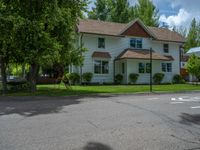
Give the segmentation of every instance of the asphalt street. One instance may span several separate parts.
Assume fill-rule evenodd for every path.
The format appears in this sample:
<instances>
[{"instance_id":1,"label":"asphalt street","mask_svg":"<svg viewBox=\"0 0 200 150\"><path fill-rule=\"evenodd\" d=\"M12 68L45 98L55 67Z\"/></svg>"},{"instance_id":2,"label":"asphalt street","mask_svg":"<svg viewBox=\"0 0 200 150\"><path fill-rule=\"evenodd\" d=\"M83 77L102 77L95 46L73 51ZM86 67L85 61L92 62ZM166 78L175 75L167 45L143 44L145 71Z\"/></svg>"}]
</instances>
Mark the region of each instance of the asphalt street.
<instances>
[{"instance_id":1,"label":"asphalt street","mask_svg":"<svg viewBox=\"0 0 200 150\"><path fill-rule=\"evenodd\" d=\"M200 93L160 94L132 95L103 95L76 97L4 97L0 97L0 150L196 150L200 149Z\"/></svg>"}]
</instances>

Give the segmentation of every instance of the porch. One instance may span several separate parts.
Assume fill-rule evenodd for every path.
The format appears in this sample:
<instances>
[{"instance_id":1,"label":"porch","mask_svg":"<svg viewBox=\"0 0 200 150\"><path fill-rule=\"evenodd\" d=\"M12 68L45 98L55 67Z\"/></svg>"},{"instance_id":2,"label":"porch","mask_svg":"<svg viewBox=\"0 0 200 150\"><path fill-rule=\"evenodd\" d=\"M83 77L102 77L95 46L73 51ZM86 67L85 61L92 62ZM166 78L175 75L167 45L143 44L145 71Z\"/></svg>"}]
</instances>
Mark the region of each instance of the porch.
<instances>
[{"instance_id":1,"label":"porch","mask_svg":"<svg viewBox=\"0 0 200 150\"><path fill-rule=\"evenodd\" d=\"M148 50L137 50L127 49L119 55L115 61L114 69L115 71L114 75L121 74L123 77L123 84L129 84L130 82L129 75L132 73L138 74L139 75L136 84L149 84L150 82L151 63L150 62L150 51ZM156 73L164 73L165 75L163 81L164 82L170 82L173 76L172 69L172 63L174 59L170 56L164 56L154 51L152 53L152 75L154 75ZM167 68L165 68L163 64L171 64L171 66L165 66ZM167 69L166 70L166 72L163 72L164 69Z\"/></svg>"}]
</instances>

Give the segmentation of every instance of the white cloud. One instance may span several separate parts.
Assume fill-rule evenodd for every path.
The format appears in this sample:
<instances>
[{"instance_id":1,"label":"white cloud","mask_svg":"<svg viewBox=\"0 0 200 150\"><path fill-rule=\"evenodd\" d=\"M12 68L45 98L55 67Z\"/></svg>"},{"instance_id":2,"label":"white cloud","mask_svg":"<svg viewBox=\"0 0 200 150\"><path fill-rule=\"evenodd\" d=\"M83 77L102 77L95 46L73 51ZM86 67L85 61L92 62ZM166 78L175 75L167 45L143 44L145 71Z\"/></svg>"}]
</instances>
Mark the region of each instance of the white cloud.
<instances>
[{"instance_id":1,"label":"white cloud","mask_svg":"<svg viewBox=\"0 0 200 150\"><path fill-rule=\"evenodd\" d=\"M190 19L190 15L186 10L182 9L180 9L177 15L175 15L167 16L163 14L162 16L161 14L159 21L162 22L166 22L170 27L175 26L188 26L188 20Z\"/></svg>"}]
</instances>

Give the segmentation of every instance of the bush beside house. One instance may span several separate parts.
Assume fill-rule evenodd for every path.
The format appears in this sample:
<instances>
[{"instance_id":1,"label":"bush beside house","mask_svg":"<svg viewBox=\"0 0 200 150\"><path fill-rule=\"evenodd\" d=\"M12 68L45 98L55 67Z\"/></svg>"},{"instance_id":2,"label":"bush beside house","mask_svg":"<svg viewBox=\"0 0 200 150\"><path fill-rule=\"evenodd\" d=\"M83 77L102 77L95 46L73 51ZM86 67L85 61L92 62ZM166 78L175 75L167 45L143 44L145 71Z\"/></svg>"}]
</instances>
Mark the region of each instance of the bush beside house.
<instances>
[{"instance_id":1,"label":"bush beside house","mask_svg":"<svg viewBox=\"0 0 200 150\"><path fill-rule=\"evenodd\" d=\"M175 84L181 84L185 83L185 80L182 78L183 77L178 74L177 74L173 76L173 78L172 82Z\"/></svg>"},{"instance_id":2,"label":"bush beside house","mask_svg":"<svg viewBox=\"0 0 200 150\"><path fill-rule=\"evenodd\" d=\"M164 77L164 74L162 73L155 73L153 77L153 80L155 84L160 84L162 81Z\"/></svg>"},{"instance_id":3,"label":"bush beside house","mask_svg":"<svg viewBox=\"0 0 200 150\"><path fill-rule=\"evenodd\" d=\"M87 73L83 73L82 76L83 82L86 82L87 84L91 82L93 75L91 72L85 72Z\"/></svg>"},{"instance_id":4,"label":"bush beside house","mask_svg":"<svg viewBox=\"0 0 200 150\"><path fill-rule=\"evenodd\" d=\"M123 80L123 75L119 74L118 73L115 77L115 83L117 84L121 84Z\"/></svg>"},{"instance_id":5,"label":"bush beside house","mask_svg":"<svg viewBox=\"0 0 200 150\"><path fill-rule=\"evenodd\" d=\"M129 74L130 83L133 84L135 84L139 76L139 74L134 73L130 73L132 74Z\"/></svg>"},{"instance_id":6,"label":"bush beside house","mask_svg":"<svg viewBox=\"0 0 200 150\"><path fill-rule=\"evenodd\" d=\"M66 84L73 84L74 85L80 82L80 77L78 73L66 73L63 78L63 82Z\"/></svg>"}]
</instances>

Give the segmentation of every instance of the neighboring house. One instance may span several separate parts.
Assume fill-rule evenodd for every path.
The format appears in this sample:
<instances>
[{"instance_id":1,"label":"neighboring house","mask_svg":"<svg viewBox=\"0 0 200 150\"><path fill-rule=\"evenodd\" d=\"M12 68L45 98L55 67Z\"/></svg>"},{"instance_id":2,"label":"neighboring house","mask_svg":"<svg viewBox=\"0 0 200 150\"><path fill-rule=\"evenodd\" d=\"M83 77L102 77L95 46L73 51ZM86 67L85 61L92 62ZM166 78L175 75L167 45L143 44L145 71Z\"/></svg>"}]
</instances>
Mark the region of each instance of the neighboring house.
<instances>
[{"instance_id":1,"label":"neighboring house","mask_svg":"<svg viewBox=\"0 0 200 150\"><path fill-rule=\"evenodd\" d=\"M184 54L182 55L181 56L181 68L180 73L183 78L185 81L189 81L190 79L189 73L187 72L186 67L185 69L188 59L189 61L189 56Z\"/></svg>"},{"instance_id":2,"label":"neighboring house","mask_svg":"<svg viewBox=\"0 0 200 150\"><path fill-rule=\"evenodd\" d=\"M105 82L114 82L114 76L118 74L123 74L123 83L126 84L130 83L129 76L130 73L136 73L140 75L137 82L138 84L149 83L150 79L150 47L153 51L152 58L153 58L152 69L153 74L158 73L164 73L165 75L163 82L170 82L175 74L180 74L180 47L184 44L185 40L181 35L175 32L169 30L165 28L149 27L145 26L142 21L137 19L127 24L116 23L110 22L105 22L97 20L81 19L79 22L78 28L77 30L80 36L79 39L79 44L81 41L88 50L87 52L83 53L85 59L82 68L73 67L73 72L77 72L81 74L85 72L93 72L93 77L92 82L104 83Z\"/></svg>"}]
</instances>

